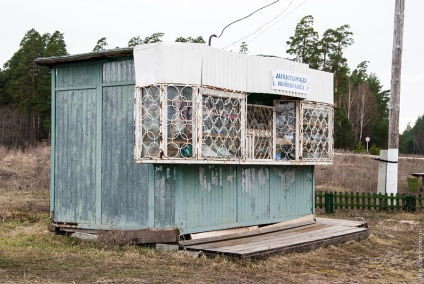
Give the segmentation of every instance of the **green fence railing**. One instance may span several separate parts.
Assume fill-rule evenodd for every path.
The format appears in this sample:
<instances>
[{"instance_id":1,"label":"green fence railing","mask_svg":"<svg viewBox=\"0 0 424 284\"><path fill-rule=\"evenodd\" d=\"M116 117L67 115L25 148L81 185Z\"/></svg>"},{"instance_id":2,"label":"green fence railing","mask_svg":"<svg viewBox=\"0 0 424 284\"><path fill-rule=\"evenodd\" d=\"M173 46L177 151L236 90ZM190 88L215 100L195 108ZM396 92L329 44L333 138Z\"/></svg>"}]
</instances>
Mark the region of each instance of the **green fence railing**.
<instances>
[{"instance_id":1,"label":"green fence railing","mask_svg":"<svg viewBox=\"0 0 424 284\"><path fill-rule=\"evenodd\" d=\"M389 194L357 192L337 192L315 191L315 208L325 208L325 212L330 213L338 209L376 210L401 210L412 211L424 209L423 202L424 198L422 194Z\"/></svg>"}]
</instances>

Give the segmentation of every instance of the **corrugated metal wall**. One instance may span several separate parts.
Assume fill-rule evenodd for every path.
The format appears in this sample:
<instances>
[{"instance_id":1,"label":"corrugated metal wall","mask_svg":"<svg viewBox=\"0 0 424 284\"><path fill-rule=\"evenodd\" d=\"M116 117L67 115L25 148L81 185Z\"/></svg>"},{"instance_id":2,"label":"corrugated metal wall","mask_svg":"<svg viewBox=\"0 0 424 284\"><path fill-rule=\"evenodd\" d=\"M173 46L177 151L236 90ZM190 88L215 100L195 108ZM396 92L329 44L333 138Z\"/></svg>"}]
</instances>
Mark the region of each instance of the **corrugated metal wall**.
<instances>
[{"instance_id":1,"label":"corrugated metal wall","mask_svg":"<svg viewBox=\"0 0 424 284\"><path fill-rule=\"evenodd\" d=\"M169 166L164 165L156 168L163 176L165 172L171 173L169 183L175 181L175 186L168 186L175 191L175 224L184 233L189 233L233 227L272 223L301 217L313 213L312 195L313 191L313 166L246 166L224 165L201 165Z\"/></svg>"},{"instance_id":2,"label":"corrugated metal wall","mask_svg":"<svg viewBox=\"0 0 424 284\"><path fill-rule=\"evenodd\" d=\"M96 91L92 89L84 90L61 91L56 93L56 100L57 104L56 109L56 136L55 191L54 214L54 219L63 222L81 223L90 224L95 223L95 210L96 206L95 202L96 182L96 113L92 110L96 108Z\"/></svg>"},{"instance_id":3,"label":"corrugated metal wall","mask_svg":"<svg viewBox=\"0 0 424 284\"><path fill-rule=\"evenodd\" d=\"M136 165L133 156L133 146L134 124L133 120L134 96L134 69L132 60L106 63L103 66L103 84L113 86L103 87L102 102L102 163L102 191L101 206L102 226L111 227L147 227L148 223L148 165Z\"/></svg>"},{"instance_id":4,"label":"corrugated metal wall","mask_svg":"<svg viewBox=\"0 0 424 284\"><path fill-rule=\"evenodd\" d=\"M151 165L135 164L133 156L134 67L132 59L115 62L102 62L56 68L55 111L55 146L54 161L52 205L55 221L77 223L80 228L117 229L165 228L174 227L180 228L182 233L188 233L242 226L271 223L297 218L313 213L313 166L247 166L225 165Z\"/></svg>"}]
</instances>

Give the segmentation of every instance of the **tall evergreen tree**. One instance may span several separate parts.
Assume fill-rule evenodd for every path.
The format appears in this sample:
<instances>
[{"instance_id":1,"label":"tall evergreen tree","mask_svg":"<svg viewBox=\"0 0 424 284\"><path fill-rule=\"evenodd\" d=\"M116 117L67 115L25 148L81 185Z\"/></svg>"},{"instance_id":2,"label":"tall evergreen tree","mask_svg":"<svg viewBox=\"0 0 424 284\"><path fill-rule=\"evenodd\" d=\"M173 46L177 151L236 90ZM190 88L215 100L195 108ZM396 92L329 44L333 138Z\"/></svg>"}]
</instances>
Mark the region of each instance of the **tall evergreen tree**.
<instances>
[{"instance_id":1,"label":"tall evergreen tree","mask_svg":"<svg viewBox=\"0 0 424 284\"><path fill-rule=\"evenodd\" d=\"M38 138L48 134L50 119L50 100L51 90L50 86L51 82L50 72L47 67L40 66L35 64L35 59L48 56L63 55L67 54L66 47L63 36L60 32L56 32L52 35L47 33L42 35L34 29L30 29L25 35L20 44L20 48L4 66L5 68L3 75L7 80L6 87L2 89L6 91L6 96L10 98L9 103L17 107L27 115L27 139L29 143L34 144Z\"/></svg>"},{"instance_id":2,"label":"tall evergreen tree","mask_svg":"<svg viewBox=\"0 0 424 284\"><path fill-rule=\"evenodd\" d=\"M309 64L311 68L317 69L319 64L319 60L318 45L319 38L318 33L314 30L313 25L314 20L313 16L309 15L302 18L296 26L294 36L291 36L286 43L289 47L286 51L288 54L294 56L292 60L299 62Z\"/></svg>"}]
</instances>

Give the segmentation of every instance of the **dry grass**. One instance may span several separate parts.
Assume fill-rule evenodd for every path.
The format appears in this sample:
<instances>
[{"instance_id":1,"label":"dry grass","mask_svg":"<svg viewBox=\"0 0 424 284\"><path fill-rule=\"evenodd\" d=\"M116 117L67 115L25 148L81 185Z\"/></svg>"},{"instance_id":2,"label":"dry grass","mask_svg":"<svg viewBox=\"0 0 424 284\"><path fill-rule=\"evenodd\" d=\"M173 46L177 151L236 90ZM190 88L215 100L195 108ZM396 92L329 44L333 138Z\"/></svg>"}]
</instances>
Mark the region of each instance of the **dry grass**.
<instances>
[{"instance_id":1,"label":"dry grass","mask_svg":"<svg viewBox=\"0 0 424 284\"><path fill-rule=\"evenodd\" d=\"M28 148L23 152L19 150L10 150L0 146L0 188L9 190L10 191L23 191L27 192L42 191L48 190L50 178L50 147L46 146L41 146L34 148Z\"/></svg>"},{"instance_id":2,"label":"dry grass","mask_svg":"<svg viewBox=\"0 0 424 284\"><path fill-rule=\"evenodd\" d=\"M374 160L369 155L357 155L349 153L337 153L334 158L334 163L330 166L316 166L316 185L318 190L344 191L363 192L376 192L377 190L379 162ZM399 159L398 193L408 193L407 178L412 172L424 172L424 160L408 159ZM424 158L423 156L408 157L413 158Z\"/></svg>"},{"instance_id":3,"label":"dry grass","mask_svg":"<svg viewBox=\"0 0 424 284\"><path fill-rule=\"evenodd\" d=\"M30 149L26 155L18 152L10 152L0 148L0 168L3 172L10 173L6 178L0 175L0 283L198 283L419 283L417 263L418 259L418 230L424 227L424 212L412 214L399 212L395 213L370 211L347 211L324 217L332 217L368 221L371 234L367 240L322 248L311 252L276 255L264 260L234 260L220 256L212 258L203 256L195 259L182 252L174 252L162 253L148 247L104 245L64 236L53 236L44 233L48 222L48 178L39 173L48 174L48 149Z\"/></svg>"}]
</instances>

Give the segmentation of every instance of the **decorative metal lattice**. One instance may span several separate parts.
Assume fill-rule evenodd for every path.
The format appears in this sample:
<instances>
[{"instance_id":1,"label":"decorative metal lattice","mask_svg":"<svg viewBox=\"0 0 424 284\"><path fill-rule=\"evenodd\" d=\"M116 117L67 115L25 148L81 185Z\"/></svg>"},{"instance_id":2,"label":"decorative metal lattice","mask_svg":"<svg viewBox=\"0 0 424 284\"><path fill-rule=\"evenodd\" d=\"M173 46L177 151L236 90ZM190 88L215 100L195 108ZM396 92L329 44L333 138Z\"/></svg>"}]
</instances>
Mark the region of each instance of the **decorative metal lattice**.
<instances>
[{"instance_id":1,"label":"decorative metal lattice","mask_svg":"<svg viewBox=\"0 0 424 284\"><path fill-rule=\"evenodd\" d=\"M141 108L141 120L139 124L141 132L141 141L142 145L141 152L141 158L159 158L161 154L160 143L161 145L161 118L162 112L160 106L161 89L157 86L154 86L146 88L142 88L138 91L142 94L140 99L141 103L139 107Z\"/></svg>"},{"instance_id":2,"label":"decorative metal lattice","mask_svg":"<svg viewBox=\"0 0 424 284\"><path fill-rule=\"evenodd\" d=\"M304 102L302 105L303 127L303 133L302 137L303 141L302 149L303 155L303 159L307 161L310 160L332 160L333 155L332 140L333 110L331 106L321 104Z\"/></svg>"},{"instance_id":3,"label":"decorative metal lattice","mask_svg":"<svg viewBox=\"0 0 424 284\"><path fill-rule=\"evenodd\" d=\"M136 88L136 142L135 155L137 160L157 162L157 160L181 163L186 159L195 160L199 163L208 163L218 161L226 161L230 163L255 163L255 161L275 163L290 163L294 161L301 161L314 163L331 161L333 157L332 135L333 131L333 107L329 105L305 101L291 101L285 100L275 101L273 107L261 105L246 105L247 96L243 93L233 92L200 86L161 85Z\"/></svg>"},{"instance_id":4,"label":"decorative metal lattice","mask_svg":"<svg viewBox=\"0 0 424 284\"><path fill-rule=\"evenodd\" d=\"M276 136L276 160L292 160L296 159L296 106L297 106L296 102L290 102L278 101L275 106L276 118L275 116Z\"/></svg>"},{"instance_id":5,"label":"decorative metal lattice","mask_svg":"<svg viewBox=\"0 0 424 284\"><path fill-rule=\"evenodd\" d=\"M201 158L226 159L231 159L241 157L241 124L242 98L234 98L234 94L228 92L201 88L202 102L202 135Z\"/></svg>"},{"instance_id":6,"label":"decorative metal lattice","mask_svg":"<svg viewBox=\"0 0 424 284\"><path fill-rule=\"evenodd\" d=\"M184 87L168 86L166 87L167 103L167 131L166 140L167 148L166 146L165 156L171 158L191 158L193 155L193 136L195 127L193 127L193 106L194 102L193 87Z\"/></svg>"},{"instance_id":7,"label":"decorative metal lattice","mask_svg":"<svg viewBox=\"0 0 424 284\"><path fill-rule=\"evenodd\" d=\"M253 105L248 105L246 117L247 117L246 130L246 149L248 159L273 159L273 107Z\"/></svg>"}]
</instances>

